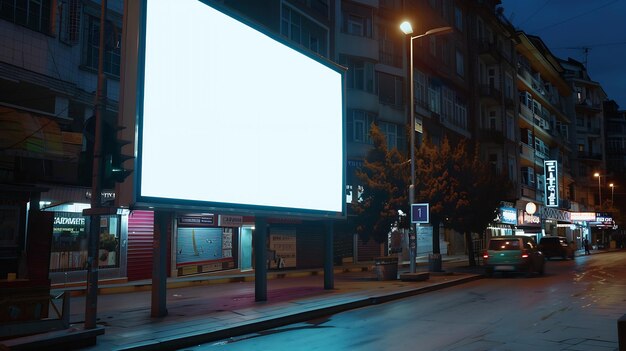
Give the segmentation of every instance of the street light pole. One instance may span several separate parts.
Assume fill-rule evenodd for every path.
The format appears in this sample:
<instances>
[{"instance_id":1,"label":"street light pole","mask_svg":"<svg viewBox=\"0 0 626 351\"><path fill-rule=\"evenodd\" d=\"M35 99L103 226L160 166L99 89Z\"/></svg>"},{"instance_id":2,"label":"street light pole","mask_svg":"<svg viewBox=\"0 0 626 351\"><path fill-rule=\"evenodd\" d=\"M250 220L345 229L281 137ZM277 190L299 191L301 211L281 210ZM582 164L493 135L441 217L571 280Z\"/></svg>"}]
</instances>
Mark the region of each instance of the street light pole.
<instances>
[{"instance_id":1,"label":"street light pole","mask_svg":"<svg viewBox=\"0 0 626 351\"><path fill-rule=\"evenodd\" d=\"M611 206L614 207L614 201L613 203L614 199L614 185L615 184L611 183L609 185L611 189Z\"/></svg>"},{"instance_id":2,"label":"street light pole","mask_svg":"<svg viewBox=\"0 0 626 351\"><path fill-rule=\"evenodd\" d=\"M594 177L597 177L598 179L599 200L599 208L601 211L602 205L602 201L601 184L601 177L602 175L600 173L596 172L595 174L594 172Z\"/></svg>"},{"instance_id":3,"label":"street light pole","mask_svg":"<svg viewBox=\"0 0 626 351\"><path fill-rule=\"evenodd\" d=\"M416 241L417 229L416 225L412 223L411 208L414 202L415 178L416 178L415 165L415 128L414 105L414 78L413 55L413 40L419 38L429 35L445 34L452 31L452 27L443 27L432 29L423 34L415 36L411 36L413 30L410 22L405 21L401 23L400 28L404 34L409 36L410 51L409 64L409 76L410 94L409 101L410 119L409 123L410 131L410 145L411 177L411 183L409 187L409 205L410 231L413 230L413 235L409 234L409 242L410 272L415 273L416 269L415 265L416 253Z\"/></svg>"}]
</instances>

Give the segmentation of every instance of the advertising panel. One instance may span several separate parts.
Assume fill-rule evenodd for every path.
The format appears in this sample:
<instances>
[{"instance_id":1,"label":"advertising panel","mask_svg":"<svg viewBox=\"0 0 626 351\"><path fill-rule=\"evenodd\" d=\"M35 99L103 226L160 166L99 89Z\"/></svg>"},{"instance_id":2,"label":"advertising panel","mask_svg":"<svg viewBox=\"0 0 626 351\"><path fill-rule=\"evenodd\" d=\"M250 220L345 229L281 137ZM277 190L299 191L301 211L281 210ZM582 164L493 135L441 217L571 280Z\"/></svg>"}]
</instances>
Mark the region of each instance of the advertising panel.
<instances>
[{"instance_id":1,"label":"advertising panel","mask_svg":"<svg viewBox=\"0 0 626 351\"><path fill-rule=\"evenodd\" d=\"M558 169L556 160L544 160L545 190L545 207L559 207L558 181Z\"/></svg>"},{"instance_id":2,"label":"advertising panel","mask_svg":"<svg viewBox=\"0 0 626 351\"><path fill-rule=\"evenodd\" d=\"M345 172L344 69L321 56L296 50L284 38L255 29L260 27L214 4L210 5L198 0L152 0L143 2L144 20L140 30L137 108L138 114L138 146L136 162L136 201L142 205L198 206L247 212L316 217L345 217Z\"/></svg>"}]
</instances>

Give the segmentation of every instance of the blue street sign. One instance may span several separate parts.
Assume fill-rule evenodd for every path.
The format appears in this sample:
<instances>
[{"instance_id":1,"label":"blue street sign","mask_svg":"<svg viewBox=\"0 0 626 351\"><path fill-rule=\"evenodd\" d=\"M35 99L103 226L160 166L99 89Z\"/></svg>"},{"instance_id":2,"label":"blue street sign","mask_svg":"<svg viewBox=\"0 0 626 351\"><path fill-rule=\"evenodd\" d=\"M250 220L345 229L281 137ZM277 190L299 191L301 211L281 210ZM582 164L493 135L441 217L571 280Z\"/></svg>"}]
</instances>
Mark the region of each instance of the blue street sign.
<instances>
[{"instance_id":1,"label":"blue street sign","mask_svg":"<svg viewBox=\"0 0 626 351\"><path fill-rule=\"evenodd\" d=\"M417 203L411 205L411 223L429 223L429 204L427 203Z\"/></svg>"}]
</instances>

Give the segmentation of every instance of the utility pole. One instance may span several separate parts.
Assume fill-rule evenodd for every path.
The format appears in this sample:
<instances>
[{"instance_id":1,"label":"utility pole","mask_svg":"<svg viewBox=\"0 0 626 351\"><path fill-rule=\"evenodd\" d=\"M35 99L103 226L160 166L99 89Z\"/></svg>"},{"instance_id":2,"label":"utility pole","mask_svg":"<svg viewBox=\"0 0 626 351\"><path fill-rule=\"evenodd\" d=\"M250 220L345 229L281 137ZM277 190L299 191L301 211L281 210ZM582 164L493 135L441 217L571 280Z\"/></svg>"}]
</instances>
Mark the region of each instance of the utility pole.
<instances>
[{"instance_id":1,"label":"utility pole","mask_svg":"<svg viewBox=\"0 0 626 351\"><path fill-rule=\"evenodd\" d=\"M107 0L101 0L101 12L99 34L98 69L95 109L95 132L93 166L90 223L88 242L87 275L87 286L84 329L94 329L96 326L97 314L98 268L98 260L100 228L100 215L97 210L101 205L101 197L103 173L102 150L103 152L103 120L105 111L107 90L106 87L106 78L104 74L105 28L106 24Z\"/></svg>"}]
</instances>

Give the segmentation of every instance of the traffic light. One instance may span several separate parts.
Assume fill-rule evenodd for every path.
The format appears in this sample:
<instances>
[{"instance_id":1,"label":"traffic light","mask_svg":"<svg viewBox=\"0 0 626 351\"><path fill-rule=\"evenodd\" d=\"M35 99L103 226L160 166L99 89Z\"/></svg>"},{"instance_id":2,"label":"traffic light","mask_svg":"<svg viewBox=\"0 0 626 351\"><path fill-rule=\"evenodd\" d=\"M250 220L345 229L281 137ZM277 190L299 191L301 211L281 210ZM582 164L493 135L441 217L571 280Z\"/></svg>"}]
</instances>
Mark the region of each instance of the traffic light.
<instances>
[{"instance_id":1,"label":"traffic light","mask_svg":"<svg viewBox=\"0 0 626 351\"><path fill-rule=\"evenodd\" d=\"M125 169L123 165L125 161L133 158L133 156L123 154L122 149L123 146L131 143L130 141L119 139L117 135L119 131L126 127L118 127L117 124L105 119L103 122L103 139L102 148L103 186L108 187L113 187L115 183L122 183L132 172L132 170Z\"/></svg>"}]
</instances>

